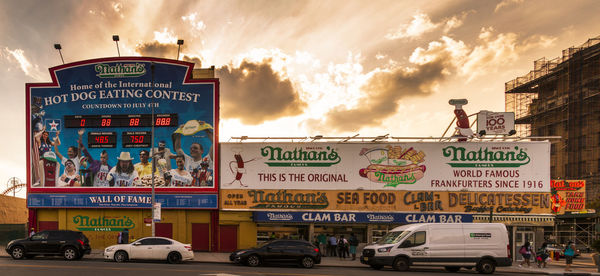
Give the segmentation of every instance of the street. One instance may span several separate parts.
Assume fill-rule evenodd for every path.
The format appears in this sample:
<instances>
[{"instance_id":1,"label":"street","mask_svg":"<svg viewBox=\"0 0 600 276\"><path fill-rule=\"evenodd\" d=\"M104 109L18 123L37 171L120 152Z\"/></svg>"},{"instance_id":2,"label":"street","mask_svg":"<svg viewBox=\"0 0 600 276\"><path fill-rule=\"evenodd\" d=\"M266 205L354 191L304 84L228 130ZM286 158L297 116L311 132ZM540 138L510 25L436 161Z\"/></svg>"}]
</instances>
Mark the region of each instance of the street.
<instances>
[{"instance_id":1,"label":"street","mask_svg":"<svg viewBox=\"0 0 600 276\"><path fill-rule=\"evenodd\" d=\"M312 269L304 269L293 265L257 267L253 268L245 266L230 264L189 262L176 265L172 265L161 262L134 262L120 263L110 262L94 259L86 259L79 261L68 262L60 258L46 257L48 258L37 258L30 260L15 260L8 258L0 258L0 267L2 267L2 275L35 276L41 275L82 276L107 275L115 276L138 275L148 276L153 275L160 276L199 275L219 275L223 276L232 275L247 275L251 276L262 275L268 276L275 275L289 276L300 275L346 275L351 276L384 275L398 275L398 272L390 269L383 269L378 271L367 268L357 268L322 266L317 266ZM473 270L463 270L459 273L449 273L441 268L414 268L409 272L401 273L405 275L463 275L467 274L480 275ZM517 275L513 273L498 272L493 275Z\"/></svg>"}]
</instances>

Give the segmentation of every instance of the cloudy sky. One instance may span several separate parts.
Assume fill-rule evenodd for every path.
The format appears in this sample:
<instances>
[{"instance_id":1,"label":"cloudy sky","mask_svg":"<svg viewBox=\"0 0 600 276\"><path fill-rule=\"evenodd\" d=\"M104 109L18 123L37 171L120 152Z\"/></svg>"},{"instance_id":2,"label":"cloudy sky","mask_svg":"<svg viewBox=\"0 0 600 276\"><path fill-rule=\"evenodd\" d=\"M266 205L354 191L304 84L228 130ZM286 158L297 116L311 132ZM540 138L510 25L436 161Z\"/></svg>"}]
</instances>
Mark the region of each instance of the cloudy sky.
<instances>
[{"instance_id":1,"label":"cloudy sky","mask_svg":"<svg viewBox=\"0 0 600 276\"><path fill-rule=\"evenodd\" d=\"M65 63L118 55L112 34L119 34L121 56L145 56L177 58L177 39L185 39L180 57L204 68L213 66L221 83L221 142L241 135L262 137L383 135L421 137L440 137L454 116L448 100L452 98L468 98L469 104L464 108L470 114L483 110L504 111L504 83L533 70L533 61L544 57L551 59L560 56L563 49L582 44L589 39L600 35L600 6L597 1L525 1L521 0L457 1L346 0L308 1L247 0L239 1L159 1L45 1L2 0L0 6L0 87L4 96L0 104L0 113L4 123L0 151L0 191L4 190L9 177L16 176L25 181L25 83L50 81L48 69L62 63L52 44L61 43Z\"/></svg>"}]
</instances>

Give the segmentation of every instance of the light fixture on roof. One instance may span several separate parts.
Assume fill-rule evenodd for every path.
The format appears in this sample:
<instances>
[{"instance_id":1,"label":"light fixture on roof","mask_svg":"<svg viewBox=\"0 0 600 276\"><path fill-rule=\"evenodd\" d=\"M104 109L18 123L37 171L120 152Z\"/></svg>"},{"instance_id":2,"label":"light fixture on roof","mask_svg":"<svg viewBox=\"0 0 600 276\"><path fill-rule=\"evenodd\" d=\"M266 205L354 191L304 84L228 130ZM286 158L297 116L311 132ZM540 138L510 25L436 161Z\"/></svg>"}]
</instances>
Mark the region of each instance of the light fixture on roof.
<instances>
[{"instance_id":1,"label":"light fixture on roof","mask_svg":"<svg viewBox=\"0 0 600 276\"><path fill-rule=\"evenodd\" d=\"M62 63L64 64L64 60L62 55L61 50L62 49L61 44L54 44L54 48L57 50L58 50L59 53L61 58Z\"/></svg>"},{"instance_id":2,"label":"light fixture on roof","mask_svg":"<svg viewBox=\"0 0 600 276\"><path fill-rule=\"evenodd\" d=\"M113 35L112 37L113 41L115 41L118 53L119 58L120 56L120 52L118 42L120 39L119 40L119 35Z\"/></svg>"},{"instance_id":3,"label":"light fixture on roof","mask_svg":"<svg viewBox=\"0 0 600 276\"><path fill-rule=\"evenodd\" d=\"M178 49L177 56L177 60L179 60L179 57L181 45L185 44L184 43L184 40L180 39L178 40L177 41Z\"/></svg>"}]
</instances>

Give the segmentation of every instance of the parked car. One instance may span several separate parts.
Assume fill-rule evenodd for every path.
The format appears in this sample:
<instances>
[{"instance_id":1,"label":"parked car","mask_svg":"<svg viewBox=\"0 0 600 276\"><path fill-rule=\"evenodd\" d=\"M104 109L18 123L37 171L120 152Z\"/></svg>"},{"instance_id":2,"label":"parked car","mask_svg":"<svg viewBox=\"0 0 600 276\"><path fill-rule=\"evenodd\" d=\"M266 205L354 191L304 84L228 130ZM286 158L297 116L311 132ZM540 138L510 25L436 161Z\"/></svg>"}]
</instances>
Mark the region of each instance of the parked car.
<instances>
[{"instance_id":1,"label":"parked car","mask_svg":"<svg viewBox=\"0 0 600 276\"><path fill-rule=\"evenodd\" d=\"M512 266L508 233L504 224L496 223L472 223L467 224L455 223L417 223L396 227L375 244L366 246L360 259L361 263L369 265L374 269L380 269L384 266L391 266L398 271L408 271L411 265L425 265L444 266L447 271L456 272L464 267L469 269L475 267L479 273L488 274L494 273L496 266Z\"/></svg>"},{"instance_id":2,"label":"parked car","mask_svg":"<svg viewBox=\"0 0 600 276\"><path fill-rule=\"evenodd\" d=\"M315 264L319 264L321 261L321 253L317 247L307 241L299 240L273 240L264 243L257 247L248 249L239 250L230 254L230 261L243 264L254 267L266 263L274 262L281 263L296 263L305 268L312 268Z\"/></svg>"},{"instance_id":3,"label":"parked car","mask_svg":"<svg viewBox=\"0 0 600 276\"><path fill-rule=\"evenodd\" d=\"M90 254L91 250L88 238L81 232L66 230L49 230L39 232L28 238L10 241L6 247L6 251L13 259L32 258L37 255L62 255L67 260L74 260L82 258L86 254Z\"/></svg>"},{"instance_id":4,"label":"parked car","mask_svg":"<svg viewBox=\"0 0 600 276\"><path fill-rule=\"evenodd\" d=\"M119 244L110 246L104 249L103 255L105 260L113 260L117 262L124 262L130 260L165 260L169 263L180 263L185 260L192 260L194 256L191 245L182 243L172 239L161 237L145 237L128 244Z\"/></svg>"}]
</instances>

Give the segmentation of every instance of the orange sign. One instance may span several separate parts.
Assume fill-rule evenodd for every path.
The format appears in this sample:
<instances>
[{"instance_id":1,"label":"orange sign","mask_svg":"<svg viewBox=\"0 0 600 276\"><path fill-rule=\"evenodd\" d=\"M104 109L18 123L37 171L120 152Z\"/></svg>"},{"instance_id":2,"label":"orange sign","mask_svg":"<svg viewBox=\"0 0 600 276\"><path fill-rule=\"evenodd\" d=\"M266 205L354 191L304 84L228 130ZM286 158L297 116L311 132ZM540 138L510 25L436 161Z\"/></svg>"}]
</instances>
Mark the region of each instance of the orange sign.
<instances>
[{"instance_id":1,"label":"orange sign","mask_svg":"<svg viewBox=\"0 0 600 276\"><path fill-rule=\"evenodd\" d=\"M551 195L552 213L559 214L563 214L566 212L579 212L585 210L586 192L585 188L586 180L551 180Z\"/></svg>"}]
</instances>

